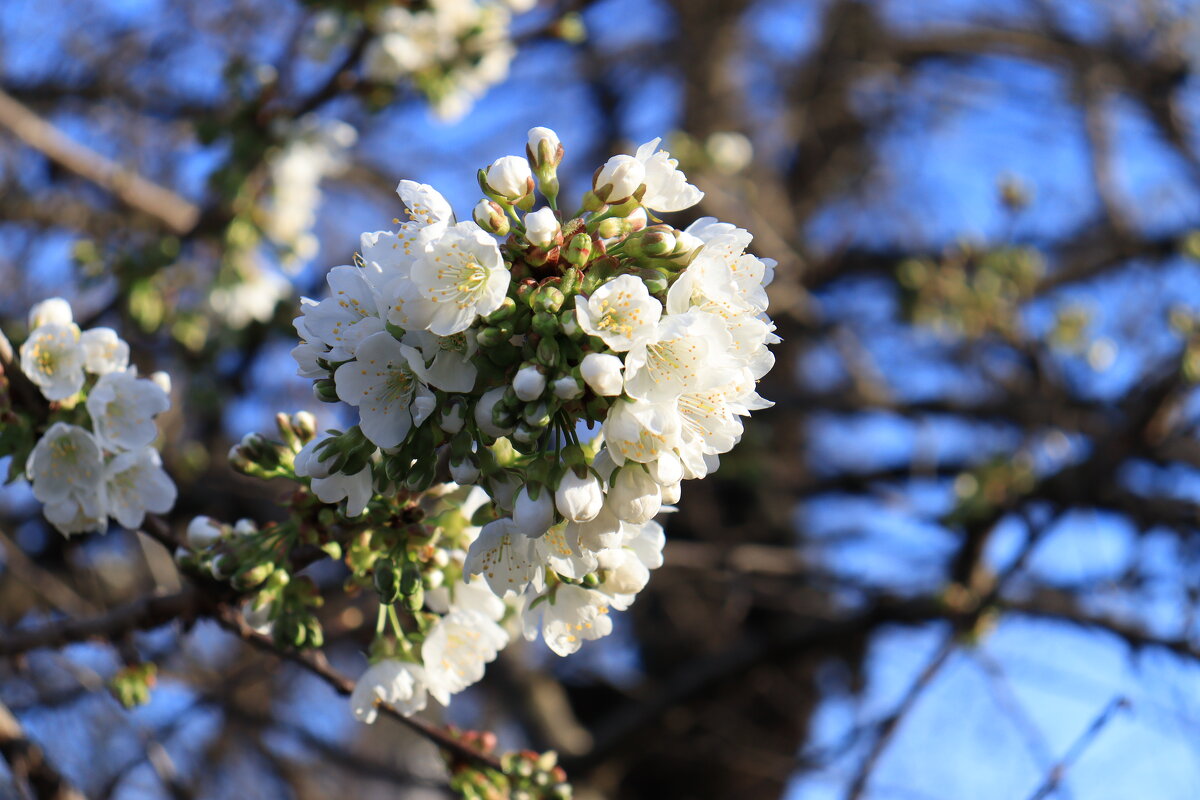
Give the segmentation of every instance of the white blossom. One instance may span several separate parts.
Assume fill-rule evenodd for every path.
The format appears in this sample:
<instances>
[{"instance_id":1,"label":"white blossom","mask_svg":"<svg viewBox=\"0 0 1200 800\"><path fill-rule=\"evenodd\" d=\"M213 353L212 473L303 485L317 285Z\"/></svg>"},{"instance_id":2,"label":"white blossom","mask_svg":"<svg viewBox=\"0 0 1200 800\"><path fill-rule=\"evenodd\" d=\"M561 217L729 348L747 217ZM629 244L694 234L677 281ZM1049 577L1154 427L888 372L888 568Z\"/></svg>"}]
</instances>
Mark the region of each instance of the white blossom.
<instances>
[{"instance_id":1,"label":"white blossom","mask_svg":"<svg viewBox=\"0 0 1200 800\"><path fill-rule=\"evenodd\" d=\"M216 520L207 516L196 516L189 524L186 531L186 539L189 547L194 550L203 550L214 544L224 536L224 527Z\"/></svg>"},{"instance_id":2,"label":"white blossom","mask_svg":"<svg viewBox=\"0 0 1200 800\"><path fill-rule=\"evenodd\" d=\"M87 371L99 375L105 375L112 372L124 371L129 363L129 346L110 328L101 327L87 330L80 336L80 343L84 352L84 366Z\"/></svg>"},{"instance_id":3,"label":"white blossom","mask_svg":"<svg viewBox=\"0 0 1200 800\"><path fill-rule=\"evenodd\" d=\"M659 321L662 311L662 304L650 295L644 283L634 275L621 275L602 286L586 299L581 296L576 296L576 312L578 323L588 334L600 337L611 350L620 352L628 350L635 344L651 335Z\"/></svg>"},{"instance_id":4,"label":"white blossom","mask_svg":"<svg viewBox=\"0 0 1200 800\"><path fill-rule=\"evenodd\" d=\"M165 392L151 380L136 377L126 372L110 372L101 376L89 393L86 404L97 439L107 450L136 450L151 444L158 435L154 417L169 408L170 402Z\"/></svg>"},{"instance_id":5,"label":"white blossom","mask_svg":"<svg viewBox=\"0 0 1200 800\"><path fill-rule=\"evenodd\" d=\"M560 584L554 591L553 603L547 598L539 598L540 602L528 605L523 614L525 638L532 641L540 632L548 647L557 654L564 657L578 651L584 641L602 638L612 632L612 622L610 614L611 599L601 592L569 584Z\"/></svg>"},{"instance_id":6,"label":"white blossom","mask_svg":"<svg viewBox=\"0 0 1200 800\"><path fill-rule=\"evenodd\" d=\"M151 447L144 447L138 450L119 453L105 466L104 475L108 513L127 529L134 530L141 526L146 512L164 514L173 507L177 494L176 487L163 468L158 451Z\"/></svg>"},{"instance_id":7,"label":"white blossom","mask_svg":"<svg viewBox=\"0 0 1200 800\"><path fill-rule=\"evenodd\" d=\"M80 342L80 329L72 323L56 323L52 322L41 326L34 330L20 348L21 369L40 390L47 399L52 401L63 400L73 396L83 388L85 354Z\"/></svg>"},{"instance_id":8,"label":"white blossom","mask_svg":"<svg viewBox=\"0 0 1200 800\"><path fill-rule=\"evenodd\" d=\"M424 382L425 366L418 350L397 341L390 333L381 332L365 338L356 349L357 359L343 364L336 370L335 379L338 398L359 409L360 427L366 438L381 448L395 447L403 441L414 424L421 425L434 408L434 396Z\"/></svg>"},{"instance_id":9,"label":"white blossom","mask_svg":"<svg viewBox=\"0 0 1200 800\"><path fill-rule=\"evenodd\" d=\"M661 212L675 212L695 206L705 195L695 187L687 183L686 177L678 168L678 160L670 158L669 152L657 148L662 138L656 138L640 146L635 157L644 166L646 191L641 201L646 208Z\"/></svg>"},{"instance_id":10,"label":"white blossom","mask_svg":"<svg viewBox=\"0 0 1200 800\"><path fill-rule=\"evenodd\" d=\"M465 575L482 575L497 596L503 597L510 592L519 594L534 580L538 567L535 557L534 540L520 531L511 518L502 518L484 525L477 539L471 544L463 569Z\"/></svg>"},{"instance_id":11,"label":"white blossom","mask_svg":"<svg viewBox=\"0 0 1200 800\"><path fill-rule=\"evenodd\" d=\"M367 724L372 724L377 718L377 702L385 703L405 716L409 716L424 709L427 703L427 693L424 667L418 664L392 659L384 659L370 666L359 678L351 695L351 708L356 719Z\"/></svg>"},{"instance_id":12,"label":"white blossom","mask_svg":"<svg viewBox=\"0 0 1200 800\"><path fill-rule=\"evenodd\" d=\"M57 422L48 429L35 446L26 462L25 471L31 483L34 497L44 504L47 518L65 534L101 529L106 515L104 468L100 446L89 432L78 426Z\"/></svg>"},{"instance_id":13,"label":"white blossom","mask_svg":"<svg viewBox=\"0 0 1200 800\"><path fill-rule=\"evenodd\" d=\"M508 288L509 276L496 241L472 222L464 222L448 228L442 236L430 242L413 266L411 279L420 302L409 314L435 334L446 336L466 330L478 315L487 315L501 306Z\"/></svg>"},{"instance_id":14,"label":"white blossom","mask_svg":"<svg viewBox=\"0 0 1200 800\"><path fill-rule=\"evenodd\" d=\"M421 650L429 693L443 705L448 705L450 695L461 691L482 678L486 664L494 660L499 651L508 644L508 634L492 620L478 612L456 609L437 621L423 643Z\"/></svg>"}]
</instances>

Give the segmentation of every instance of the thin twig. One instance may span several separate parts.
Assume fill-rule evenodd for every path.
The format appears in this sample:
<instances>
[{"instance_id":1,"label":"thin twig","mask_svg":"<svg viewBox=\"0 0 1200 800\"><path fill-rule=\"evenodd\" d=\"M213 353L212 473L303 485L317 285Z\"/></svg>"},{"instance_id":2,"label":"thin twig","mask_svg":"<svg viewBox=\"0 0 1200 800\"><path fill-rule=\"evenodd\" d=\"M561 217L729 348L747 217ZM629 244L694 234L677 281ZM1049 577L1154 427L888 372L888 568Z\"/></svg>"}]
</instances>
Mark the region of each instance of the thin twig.
<instances>
[{"instance_id":1,"label":"thin twig","mask_svg":"<svg viewBox=\"0 0 1200 800\"><path fill-rule=\"evenodd\" d=\"M1043 800L1056 790L1071 766L1115 716L1117 712L1130 708L1130 701L1121 695L1112 699L1105 708L1071 746L1063 757L1052 766L1043 782L1028 800Z\"/></svg>"}]
</instances>

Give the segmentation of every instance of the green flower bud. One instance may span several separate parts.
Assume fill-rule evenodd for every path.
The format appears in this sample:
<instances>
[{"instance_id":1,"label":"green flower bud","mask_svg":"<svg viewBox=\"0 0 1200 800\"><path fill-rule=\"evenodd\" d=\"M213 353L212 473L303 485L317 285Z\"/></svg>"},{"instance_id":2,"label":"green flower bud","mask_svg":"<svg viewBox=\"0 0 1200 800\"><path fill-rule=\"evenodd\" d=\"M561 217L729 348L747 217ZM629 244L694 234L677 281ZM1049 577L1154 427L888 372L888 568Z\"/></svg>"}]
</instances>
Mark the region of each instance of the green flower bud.
<instances>
[{"instance_id":1,"label":"green flower bud","mask_svg":"<svg viewBox=\"0 0 1200 800\"><path fill-rule=\"evenodd\" d=\"M531 325L533 331L544 337L555 337L559 331L559 320L554 314L543 311L539 311L533 317Z\"/></svg>"},{"instance_id":2,"label":"green flower bud","mask_svg":"<svg viewBox=\"0 0 1200 800\"><path fill-rule=\"evenodd\" d=\"M578 267L585 267L592 256L594 245L592 237L587 232L580 232L571 238L566 249L565 258L572 264Z\"/></svg>"},{"instance_id":3,"label":"green flower bud","mask_svg":"<svg viewBox=\"0 0 1200 800\"><path fill-rule=\"evenodd\" d=\"M318 380L314 384L314 394L319 401L330 403L339 402L335 384L332 378Z\"/></svg>"},{"instance_id":4,"label":"green flower bud","mask_svg":"<svg viewBox=\"0 0 1200 800\"><path fill-rule=\"evenodd\" d=\"M375 567L373 575L373 584L382 604L387 605L395 604L401 595L400 583L391 562L380 560Z\"/></svg>"},{"instance_id":5,"label":"green flower bud","mask_svg":"<svg viewBox=\"0 0 1200 800\"><path fill-rule=\"evenodd\" d=\"M536 311L556 313L561 309L565 299L563 292L555 285L548 283L535 290L532 300L531 307Z\"/></svg>"},{"instance_id":6,"label":"green flower bud","mask_svg":"<svg viewBox=\"0 0 1200 800\"><path fill-rule=\"evenodd\" d=\"M490 325L496 325L510 318L516 310L517 307L515 301L510 297L505 297L499 307L494 311L484 317L484 320Z\"/></svg>"}]
</instances>

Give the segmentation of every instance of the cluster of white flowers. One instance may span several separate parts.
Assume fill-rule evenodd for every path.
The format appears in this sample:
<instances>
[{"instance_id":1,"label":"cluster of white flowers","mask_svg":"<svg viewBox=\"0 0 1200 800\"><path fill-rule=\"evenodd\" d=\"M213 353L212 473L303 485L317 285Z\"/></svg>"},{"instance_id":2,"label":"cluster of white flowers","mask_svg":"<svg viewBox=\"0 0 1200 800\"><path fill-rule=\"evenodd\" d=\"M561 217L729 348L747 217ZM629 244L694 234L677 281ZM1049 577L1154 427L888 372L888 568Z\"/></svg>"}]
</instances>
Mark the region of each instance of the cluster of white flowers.
<instances>
[{"instance_id":1,"label":"cluster of white flowers","mask_svg":"<svg viewBox=\"0 0 1200 800\"><path fill-rule=\"evenodd\" d=\"M271 185L270 200L262 228L275 243L288 248L290 252L284 260L285 266L293 267L311 259L316 255L319 244L314 232L316 213L322 197L320 186L324 178L340 175L348 165L347 153L357 140L357 132L349 124L335 120L325 120L310 115L293 123L284 137L284 144L267 159Z\"/></svg>"},{"instance_id":2,"label":"cluster of white flowers","mask_svg":"<svg viewBox=\"0 0 1200 800\"><path fill-rule=\"evenodd\" d=\"M174 505L176 488L162 467L158 451L152 445L158 433L154 418L169 408L169 380L163 372L148 379L138 378L135 367L129 364L129 346L110 328L94 328L81 332L65 299L53 298L36 305L29 314L30 335L20 349L21 369L48 400L57 404L55 414L63 418L52 423L34 447L24 468L36 498L44 504L45 517L64 534L106 530L109 516L128 529L140 527L147 512L164 513Z\"/></svg>"},{"instance_id":3,"label":"cluster of white flowers","mask_svg":"<svg viewBox=\"0 0 1200 800\"><path fill-rule=\"evenodd\" d=\"M376 36L369 45L364 59L366 74L372 80L389 83L410 79L428 98L439 117L451 120L461 118L489 88L505 79L516 50L509 31L511 12L524 12L536 4L531 0L510 0L506 2L491 0L428 0L408 7L392 6L383 11L375 22Z\"/></svg>"},{"instance_id":4,"label":"cluster of white flowers","mask_svg":"<svg viewBox=\"0 0 1200 800\"><path fill-rule=\"evenodd\" d=\"M654 214L686 210L703 198L656 139L601 166L575 215L559 211L557 168L564 150L553 130L531 129L525 157L505 156L478 173L483 198L468 222L457 222L447 201L431 187L403 180L397 189L409 218L398 230L363 234L357 265L336 267L328 274L329 297L303 303L294 357L320 398L356 407L359 425L347 433L328 432L309 443L296 459L296 474L312 478L313 491L325 502L346 501L345 514L356 516L391 486L419 492L434 483L440 455L454 481L484 488L490 512L464 537L463 583L452 589L417 661L385 659L371 669L355 702L362 718L376 696L410 712L423 705L426 690L439 700L475 681L507 638L496 624L507 605L520 613L527 638L541 637L560 656L612 631L609 609L626 609L661 562L665 535L653 517L678 500L682 481L706 476L742 436L742 417L769 404L756 394L756 383L774 364L768 345L778 341L765 309L774 263L746 253L752 235L733 225L702 217L682 230L655 221ZM534 211L539 189L548 204Z\"/></svg>"}]
</instances>

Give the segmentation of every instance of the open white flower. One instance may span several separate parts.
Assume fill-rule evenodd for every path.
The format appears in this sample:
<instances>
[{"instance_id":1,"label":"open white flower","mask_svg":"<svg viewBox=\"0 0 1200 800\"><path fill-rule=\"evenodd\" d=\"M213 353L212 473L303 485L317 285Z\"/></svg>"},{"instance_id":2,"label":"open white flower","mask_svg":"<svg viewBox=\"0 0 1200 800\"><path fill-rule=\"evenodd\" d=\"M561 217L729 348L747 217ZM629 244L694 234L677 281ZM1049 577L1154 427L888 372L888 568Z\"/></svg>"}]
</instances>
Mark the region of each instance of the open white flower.
<instances>
[{"instance_id":1,"label":"open white flower","mask_svg":"<svg viewBox=\"0 0 1200 800\"><path fill-rule=\"evenodd\" d=\"M103 484L104 472L101 449L95 438L86 429L58 421L48 429L35 446L26 462L25 471L31 483L34 497L46 506L47 518L65 533L93 530L101 526L106 515ZM85 525L85 520L92 520L95 525Z\"/></svg>"},{"instance_id":2,"label":"open white flower","mask_svg":"<svg viewBox=\"0 0 1200 800\"><path fill-rule=\"evenodd\" d=\"M610 409L603 425L606 446L614 462L621 465L627 460L646 463L656 460L662 452L675 448L680 431L680 416L673 403L652 403L640 400L615 402Z\"/></svg>"},{"instance_id":3,"label":"open white flower","mask_svg":"<svg viewBox=\"0 0 1200 800\"><path fill-rule=\"evenodd\" d=\"M424 382L425 365L418 350L397 341L390 333L380 332L367 337L356 348L357 359L344 363L336 371L335 380L338 397L348 404L358 407L362 433L373 443L382 448L395 447L403 441L413 426L423 423L434 408L434 396Z\"/></svg>"},{"instance_id":4,"label":"open white flower","mask_svg":"<svg viewBox=\"0 0 1200 800\"><path fill-rule=\"evenodd\" d=\"M553 603L548 598L527 605L523 614L525 639L532 641L540 632L548 647L559 656L566 656L578 651L584 641L598 639L612 632L612 622L610 614L611 599L604 593L569 584L560 584L554 590Z\"/></svg>"},{"instance_id":5,"label":"open white flower","mask_svg":"<svg viewBox=\"0 0 1200 800\"><path fill-rule=\"evenodd\" d=\"M486 315L499 308L508 290L509 276L496 241L472 222L464 222L448 228L442 236L427 244L423 253L413 265L411 279L421 303L408 314L429 330L441 336L447 336L466 330L478 315Z\"/></svg>"},{"instance_id":6,"label":"open white flower","mask_svg":"<svg viewBox=\"0 0 1200 800\"><path fill-rule=\"evenodd\" d=\"M177 494L176 487L162 467L160 456L154 448L146 447L136 451L119 453L104 467L105 487L108 513L129 530L135 530L140 527L147 512L164 513L170 510L174 504Z\"/></svg>"},{"instance_id":7,"label":"open white flower","mask_svg":"<svg viewBox=\"0 0 1200 800\"><path fill-rule=\"evenodd\" d=\"M378 313L378 303L361 270L353 266L338 266L331 269L326 279L331 294L315 306L302 306L305 329L332 349L325 358L332 362L344 361L354 357L359 343L367 337L383 330L384 324Z\"/></svg>"},{"instance_id":8,"label":"open white flower","mask_svg":"<svg viewBox=\"0 0 1200 800\"><path fill-rule=\"evenodd\" d=\"M80 391L84 382L84 352L80 342L80 330L75 324L69 323L49 323L36 328L20 348L21 369L40 390L47 399L53 401L66 399Z\"/></svg>"},{"instance_id":9,"label":"open white flower","mask_svg":"<svg viewBox=\"0 0 1200 800\"><path fill-rule=\"evenodd\" d=\"M351 708L356 719L367 724L372 724L377 718L377 702L383 702L405 716L409 716L424 709L427 703L427 692L423 665L392 659L384 659L370 666L359 678L351 695Z\"/></svg>"},{"instance_id":10,"label":"open white flower","mask_svg":"<svg viewBox=\"0 0 1200 800\"><path fill-rule=\"evenodd\" d=\"M536 577L539 567L535 555L534 540L522 533L510 518L503 518L491 522L483 527L477 539L471 544L463 569L465 575L482 575L496 595L503 598L509 592L520 594Z\"/></svg>"},{"instance_id":11,"label":"open white flower","mask_svg":"<svg viewBox=\"0 0 1200 800\"><path fill-rule=\"evenodd\" d=\"M579 325L589 334L599 337L614 351L621 352L629 350L633 345L650 336L662 315L662 304L650 295L645 283L633 275L622 275L599 287L588 299L576 295L576 314Z\"/></svg>"},{"instance_id":12,"label":"open white flower","mask_svg":"<svg viewBox=\"0 0 1200 800\"><path fill-rule=\"evenodd\" d=\"M129 360L129 346L111 328L101 327L87 330L81 334L80 343L84 351L85 369L93 374L104 375L112 372L123 371L127 368Z\"/></svg>"},{"instance_id":13,"label":"open white flower","mask_svg":"<svg viewBox=\"0 0 1200 800\"><path fill-rule=\"evenodd\" d=\"M670 400L688 390L721 382L729 377L733 365L726 355L733 343L721 318L699 311L691 311L681 314L663 316L651 336L635 344L625 356L625 391L629 396L650 401Z\"/></svg>"},{"instance_id":14,"label":"open white flower","mask_svg":"<svg viewBox=\"0 0 1200 800\"><path fill-rule=\"evenodd\" d=\"M128 372L109 372L101 377L89 393L86 404L98 440L108 450L135 450L151 444L157 435L155 416L167 410L170 404L168 396L151 380L138 378Z\"/></svg>"},{"instance_id":15,"label":"open white flower","mask_svg":"<svg viewBox=\"0 0 1200 800\"><path fill-rule=\"evenodd\" d=\"M422 645L422 656L429 693L443 705L449 705L450 695L461 691L482 678L486 664L492 661L508 642L508 634L492 620L477 612L455 609L436 622Z\"/></svg>"},{"instance_id":16,"label":"open white flower","mask_svg":"<svg viewBox=\"0 0 1200 800\"><path fill-rule=\"evenodd\" d=\"M678 169L678 161L671 158L667 151L657 148L662 138L656 138L639 147L635 157L644 167L646 191L641 201L646 208L661 212L672 212L684 210L693 206L703 198L704 193L688 183L685 174Z\"/></svg>"}]
</instances>

